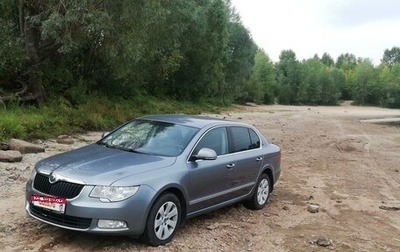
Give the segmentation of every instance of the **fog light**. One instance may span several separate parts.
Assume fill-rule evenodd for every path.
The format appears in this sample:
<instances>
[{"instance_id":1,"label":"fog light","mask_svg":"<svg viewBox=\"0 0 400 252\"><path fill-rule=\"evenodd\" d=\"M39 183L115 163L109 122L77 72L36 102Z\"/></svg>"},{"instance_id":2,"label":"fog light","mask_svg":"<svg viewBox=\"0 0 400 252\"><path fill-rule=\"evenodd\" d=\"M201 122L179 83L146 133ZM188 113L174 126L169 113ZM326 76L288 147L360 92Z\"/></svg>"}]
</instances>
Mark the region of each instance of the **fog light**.
<instances>
[{"instance_id":1,"label":"fog light","mask_svg":"<svg viewBox=\"0 0 400 252\"><path fill-rule=\"evenodd\" d=\"M127 225L125 221L113 220L106 220L100 219L97 226L100 228L109 229L114 229L127 228Z\"/></svg>"}]
</instances>

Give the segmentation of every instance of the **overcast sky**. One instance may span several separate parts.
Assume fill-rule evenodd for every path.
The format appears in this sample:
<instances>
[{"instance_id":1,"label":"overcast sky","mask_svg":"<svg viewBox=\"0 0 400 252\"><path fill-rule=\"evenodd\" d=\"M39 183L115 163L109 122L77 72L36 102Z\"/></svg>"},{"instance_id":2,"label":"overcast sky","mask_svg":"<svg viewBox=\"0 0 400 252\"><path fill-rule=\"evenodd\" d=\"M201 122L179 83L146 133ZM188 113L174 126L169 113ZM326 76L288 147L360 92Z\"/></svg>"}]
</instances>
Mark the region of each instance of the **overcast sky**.
<instances>
[{"instance_id":1,"label":"overcast sky","mask_svg":"<svg viewBox=\"0 0 400 252\"><path fill-rule=\"evenodd\" d=\"M232 4L238 12L245 27L249 29L255 41L259 47L263 48L273 61L278 61L280 52L286 49L292 49L300 60L313 57L316 53L321 57L324 52L328 53L336 60L340 54L348 52L353 54L357 57L370 58L375 64L379 64L385 49L390 49L394 46L400 47L400 0L231 0Z\"/></svg>"}]
</instances>

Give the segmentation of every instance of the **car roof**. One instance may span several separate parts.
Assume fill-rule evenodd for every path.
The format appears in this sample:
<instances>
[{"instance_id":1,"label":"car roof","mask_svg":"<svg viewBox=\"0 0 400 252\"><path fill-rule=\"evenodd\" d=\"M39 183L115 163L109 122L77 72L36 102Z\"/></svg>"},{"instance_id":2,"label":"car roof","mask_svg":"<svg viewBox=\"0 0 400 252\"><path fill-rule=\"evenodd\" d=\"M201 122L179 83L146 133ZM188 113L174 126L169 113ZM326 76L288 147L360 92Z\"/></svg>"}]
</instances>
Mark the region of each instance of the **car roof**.
<instances>
[{"instance_id":1,"label":"car roof","mask_svg":"<svg viewBox=\"0 0 400 252\"><path fill-rule=\"evenodd\" d=\"M245 124L227 120L221 118L217 118L206 116L200 116L180 114L162 114L158 115L152 115L144 116L136 119L149 120L167 122L175 124L185 125L186 126L198 128L202 128L206 126L210 126L226 124L231 125L245 125Z\"/></svg>"}]
</instances>

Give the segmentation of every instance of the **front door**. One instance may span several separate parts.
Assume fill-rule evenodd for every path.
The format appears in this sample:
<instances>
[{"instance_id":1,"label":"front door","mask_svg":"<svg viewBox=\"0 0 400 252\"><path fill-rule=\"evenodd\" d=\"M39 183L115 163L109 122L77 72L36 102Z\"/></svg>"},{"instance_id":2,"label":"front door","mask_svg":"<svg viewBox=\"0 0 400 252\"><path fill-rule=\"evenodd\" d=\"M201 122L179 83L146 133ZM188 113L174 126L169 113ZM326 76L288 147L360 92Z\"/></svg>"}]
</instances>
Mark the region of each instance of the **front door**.
<instances>
[{"instance_id":1,"label":"front door","mask_svg":"<svg viewBox=\"0 0 400 252\"><path fill-rule=\"evenodd\" d=\"M209 148L214 150L217 154L217 160L201 160L193 161L188 163L188 168L190 172L189 197L189 207L188 212L196 212L211 206L228 200L232 198L232 189L234 185L235 173L235 165L232 161L232 157L228 155L228 137L226 127L218 127L206 132L197 145L192 153L197 153L202 148Z\"/></svg>"}]
</instances>

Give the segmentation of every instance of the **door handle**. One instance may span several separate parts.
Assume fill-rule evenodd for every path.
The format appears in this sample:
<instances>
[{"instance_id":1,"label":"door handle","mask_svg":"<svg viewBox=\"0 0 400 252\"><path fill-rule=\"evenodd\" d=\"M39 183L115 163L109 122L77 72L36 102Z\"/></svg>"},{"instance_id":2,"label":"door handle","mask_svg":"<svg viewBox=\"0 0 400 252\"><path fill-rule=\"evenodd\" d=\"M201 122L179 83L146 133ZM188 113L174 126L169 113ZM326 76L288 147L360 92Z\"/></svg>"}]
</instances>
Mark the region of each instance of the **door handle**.
<instances>
[{"instance_id":1,"label":"door handle","mask_svg":"<svg viewBox=\"0 0 400 252\"><path fill-rule=\"evenodd\" d=\"M230 169L236 166L234 165L236 164L232 163L225 166L229 169Z\"/></svg>"},{"instance_id":2,"label":"door handle","mask_svg":"<svg viewBox=\"0 0 400 252\"><path fill-rule=\"evenodd\" d=\"M259 157L255 159L257 160L255 161L259 162L263 160L263 158L261 157Z\"/></svg>"}]
</instances>

